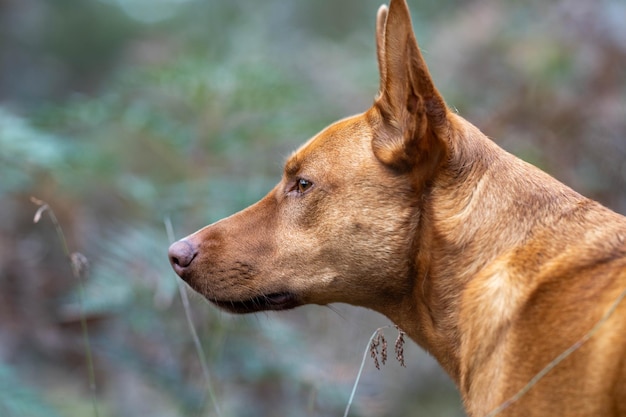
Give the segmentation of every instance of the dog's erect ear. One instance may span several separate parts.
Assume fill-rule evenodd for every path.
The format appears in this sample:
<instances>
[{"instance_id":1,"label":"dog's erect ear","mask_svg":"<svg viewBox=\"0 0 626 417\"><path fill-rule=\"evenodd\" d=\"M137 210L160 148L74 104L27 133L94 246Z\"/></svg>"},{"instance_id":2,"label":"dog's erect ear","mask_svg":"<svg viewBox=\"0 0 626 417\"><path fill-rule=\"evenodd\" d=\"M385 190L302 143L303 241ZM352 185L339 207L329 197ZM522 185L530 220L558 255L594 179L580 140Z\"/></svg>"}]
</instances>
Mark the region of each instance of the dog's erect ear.
<instances>
[{"instance_id":1,"label":"dog's erect ear","mask_svg":"<svg viewBox=\"0 0 626 417\"><path fill-rule=\"evenodd\" d=\"M383 81L386 77L385 56L384 52L385 32L385 27L387 18L388 10L387 5L381 5L377 13L376 22L376 41L377 55L379 70L381 81L379 96L382 95Z\"/></svg>"},{"instance_id":2,"label":"dog's erect ear","mask_svg":"<svg viewBox=\"0 0 626 417\"><path fill-rule=\"evenodd\" d=\"M416 165L443 157L446 145L443 135L446 131L448 121L446 104L434 85L414 35L408 7L405 0L392 0L388 10L384 5L380 7L377 14L376 33L377 52L380 75L380 89L375 104L383 118L384 128L374 139L372 144L375 155L382 162L396 168L407 170Z\"/></svg>"}]
</instances>

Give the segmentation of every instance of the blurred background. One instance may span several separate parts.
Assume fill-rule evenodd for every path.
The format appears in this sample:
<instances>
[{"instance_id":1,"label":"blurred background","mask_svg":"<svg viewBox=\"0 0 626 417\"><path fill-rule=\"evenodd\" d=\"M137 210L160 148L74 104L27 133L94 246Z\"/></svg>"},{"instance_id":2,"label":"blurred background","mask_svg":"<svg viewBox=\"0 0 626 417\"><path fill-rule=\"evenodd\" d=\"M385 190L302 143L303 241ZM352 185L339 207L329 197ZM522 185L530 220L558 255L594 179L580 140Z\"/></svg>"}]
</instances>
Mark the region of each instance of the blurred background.
<instances>
[{"instance_id":1,"label":"blurred background","mask_svg":"<svg viewBox=\"0 0 626 417\"><path fill-rule=\"evenodd\" d=\"M288 153L333 120L368 109L378 88L374 43L374 19L381 0L228 0L0 0L0 415L12 417L159 416L342 416L370 334L389 320L363 309L343 305L303 307L288 313L236 317L219 312L199 297L190 293L190 310L197 327L217 406L211 397L166 253L169 242L165 223L170 220L177 238L244 207L262 197L279 180L283 162ZM448 104L506 149L544 169L572 187L626 214L626 3L622 0L472 0L410 1L415 30L434 77ZM408 341L405 351L406 369L392 359L378 371L368 359L352 408L351 416L463 416L456 389L429 356ZM75 278L49 216L32 223L37 206L29 200L32 195L50 204L65 233L70 251L82 252L91 266L82 280ZM90 343L87 355L81 321L87 325ZM384 331L391 347L397 334L393 328ZM95 378L90 378L88 355L92 357Z\"/></svg>"}]
</instances>

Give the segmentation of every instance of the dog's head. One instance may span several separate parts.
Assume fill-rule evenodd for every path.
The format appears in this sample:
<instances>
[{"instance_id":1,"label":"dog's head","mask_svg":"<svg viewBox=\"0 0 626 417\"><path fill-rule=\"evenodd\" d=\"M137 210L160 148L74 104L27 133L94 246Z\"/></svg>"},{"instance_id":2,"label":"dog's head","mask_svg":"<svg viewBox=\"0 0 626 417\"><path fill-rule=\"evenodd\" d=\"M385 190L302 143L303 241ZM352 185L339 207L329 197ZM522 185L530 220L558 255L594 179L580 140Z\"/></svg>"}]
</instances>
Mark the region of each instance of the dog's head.
<instances>
[{"instance_id":1,"label":"dog's head","mask_svg":"<svg viewBox=\"0 0 626 417\"><path fill-rule=\"evenodd\" d=\"M380 90L373 106L365 113L336 122L308 141L287 160L282 179L266 197L244 210L205 228L173 244L168 252L174 270L196 290L224 309L238 313L286 309L308 303L323 304L341 302L369 307L381 311L398 302L402 295L410 294L423 197L441 163L446 160L450 122L447 107L434 86L413 34L408 8L404 0L392 0L390 8L380 7L377 17L377 49L380 74Z\"/></svg>"}]
</instances>

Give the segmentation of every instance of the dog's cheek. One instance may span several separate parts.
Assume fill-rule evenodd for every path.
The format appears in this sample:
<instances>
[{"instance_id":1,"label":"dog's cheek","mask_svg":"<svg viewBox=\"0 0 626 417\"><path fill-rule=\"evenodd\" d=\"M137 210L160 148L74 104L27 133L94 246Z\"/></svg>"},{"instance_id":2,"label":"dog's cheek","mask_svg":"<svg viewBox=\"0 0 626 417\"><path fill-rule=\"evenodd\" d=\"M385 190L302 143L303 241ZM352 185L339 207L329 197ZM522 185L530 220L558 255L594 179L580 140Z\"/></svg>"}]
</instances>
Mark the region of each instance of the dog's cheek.
<instances>
[{"instance_id":1,"label":"dog's cheek","mask_svg":"<svg viewBox=\"0 0 626 417\"><path fill-rule=\"evenodd\" d=\"M411 224L414 204L407 204L401 187L397 184L380 184L380 171L366 170L351 178L344 178L344 186L329 190L319 188L306 195L285 204L280 213L280 226L278 232L281 254L279 263L274 265L275 270L296 287L311 296L311 302L345 302L358 305L371 305L371 300L387 293L397 293L399 284L396 278L407 274L406 261L409 257L406 253L411 245L407 240L411 230L416 230Z\"/></svg>"},{"instance_id":2,"label":"dog's cheek","mask_svg":"<svg viewBox=\"0 0 626 417\"><path fill-rule=\"evenodd\" d=\"M338 211L343 212L342 221L327 241L332 244L325 246L325 254L340 268L344 269L343 273L350 276L353 281L363 282L364 277L394 275L400 272L402 260L408 258L405 254L410 245L408 232L411 228L410 219L411 215L409 209L404 209L398 204L393 204L393 211L385 204L370 206L358 202L347 200L345 209ZM331 229L334 225L328 225L327 229ZM380 197L375 201L380 201Z\"/></svg>"}]
</instances>

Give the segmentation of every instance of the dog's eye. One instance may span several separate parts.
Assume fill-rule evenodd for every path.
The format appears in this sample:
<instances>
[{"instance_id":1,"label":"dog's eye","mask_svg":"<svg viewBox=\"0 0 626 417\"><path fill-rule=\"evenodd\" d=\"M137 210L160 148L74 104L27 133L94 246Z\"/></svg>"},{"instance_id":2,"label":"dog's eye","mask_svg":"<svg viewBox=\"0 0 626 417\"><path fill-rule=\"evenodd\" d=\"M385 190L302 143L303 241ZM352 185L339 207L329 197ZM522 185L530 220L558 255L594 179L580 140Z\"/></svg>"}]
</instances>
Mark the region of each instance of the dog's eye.
<instances>
[{"instance_id":1,"label":"dog's eye","mask_svg":"<svg viewBox=\"0 0 626 417\"><path fill-rule=\"evenodd\" d=\"M297 191L301 194L305 193L307 191L312 187L313 183L305 179L298 179L297 182Z\"/></svg>"}]
</instances>

